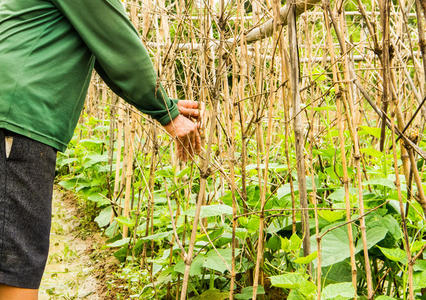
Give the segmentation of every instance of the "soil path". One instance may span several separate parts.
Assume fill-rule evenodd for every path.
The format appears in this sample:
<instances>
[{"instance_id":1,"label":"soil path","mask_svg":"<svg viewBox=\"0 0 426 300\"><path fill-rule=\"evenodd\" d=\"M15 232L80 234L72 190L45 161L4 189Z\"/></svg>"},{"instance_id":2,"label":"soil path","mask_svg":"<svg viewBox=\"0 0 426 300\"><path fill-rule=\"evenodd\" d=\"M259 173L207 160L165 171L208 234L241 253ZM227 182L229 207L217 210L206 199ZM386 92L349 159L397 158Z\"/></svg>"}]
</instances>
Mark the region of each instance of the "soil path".
<instances>
[{"instance_id":1,"label":"soil path","mask_svg":"<svg viewBox=\"0 0 426 300\"><path fill-rule=\"evenodd\" d=\"M94 236L84 239L80 238L81 234L81 229L74 197L70 197L55 189L53 199L53 213L50 243L50 251L48 261L40 289L40 300L61 299L88 299L92 300L103 299L99 292L100 285L95 276L97 272L95 268L94 263L89 256L96 242Z\"/></svg>"}]
</instances>

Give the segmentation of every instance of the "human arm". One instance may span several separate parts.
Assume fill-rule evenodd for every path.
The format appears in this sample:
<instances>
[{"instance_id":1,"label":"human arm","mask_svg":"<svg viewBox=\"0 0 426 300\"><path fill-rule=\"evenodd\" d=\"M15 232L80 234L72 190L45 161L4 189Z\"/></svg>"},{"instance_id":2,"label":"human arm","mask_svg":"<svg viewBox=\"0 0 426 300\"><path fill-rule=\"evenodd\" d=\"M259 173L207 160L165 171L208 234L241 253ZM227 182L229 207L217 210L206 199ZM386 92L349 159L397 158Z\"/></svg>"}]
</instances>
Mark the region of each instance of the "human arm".
<instances>
[{"instance_id":1,"label":"human arm","mask_svg":"<svg viewBox=\"0 0 426 300\"><path fill-rule=\"evenodd\" d=\"M179 114L178 108L168 97L158 80L149 56L139 37L137 32L128 18L119 0L51 0L69 21L96 59L95 68L108 85L121 97L142 112L150 115L163 125L167 124Z\"/></svg>"}]
</instances>

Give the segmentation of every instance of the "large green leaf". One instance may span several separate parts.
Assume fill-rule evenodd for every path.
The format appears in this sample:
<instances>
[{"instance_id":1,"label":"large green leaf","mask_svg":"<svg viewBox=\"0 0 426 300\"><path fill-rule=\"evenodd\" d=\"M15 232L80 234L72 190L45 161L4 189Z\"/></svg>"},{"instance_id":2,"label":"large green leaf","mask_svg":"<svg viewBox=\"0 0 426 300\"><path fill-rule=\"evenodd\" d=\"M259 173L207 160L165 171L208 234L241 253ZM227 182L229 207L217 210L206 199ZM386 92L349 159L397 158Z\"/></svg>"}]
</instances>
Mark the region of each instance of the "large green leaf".
<instances>
[{"instance_id":1,"label":"large green leaf","mask_svg":"<svg viewBox=\"0 0 426 300\"><path fill-rule=\"evenodd\" d=\"M91 167L96 164L100 163L104 163L108 162L109 159L108 154L100 154L94 153L96 154L91 154L86 157L87 160L84 162L83 167L84 168L86 169Z\"/></svg>"},{"instance_id":2,"label":"large green leaf","mask_svg":"<svg viewBox=\"0 0 426 300\"><path fill-rule=\"evenodd\" d=\"M306 282L306 275L304 275L296 273L287 273L282 275L272 276L270 277L271 283L272 286L289 289L295 289L299 288L302 284Z\"/></svg>"},{"instance_id":3,"label":"large green leaf","mask_svg":"<svg viewBox=\"0 0 426 300\"><path fill-rule=\"evenodd\" d=\"M367 228L366 232L367 242L367 249L369 249L385 238L386 235L388 231L386 227L383 227L383 225L378 225L376 226L371 228ZM355 252L357 253L363 250L363 244L362 239L359 239L356 246L356 250Z\"/></svg>"},{"instance_id":4,"label":"large green leaf","mask_svg":"<svg viewBox=\"0 0 426 300\"><path fill-rule=\"evenodd\" d=\"M413 281L414 289L416 290L424 288L426 288L426 271L422 271L420 272L414 272L413 275Z\"/></svg>"},{"instance_id":5,"label":"large green leaf","mask_svg":"<svg viewBox=\"0 0 426 300\"><path fill-rule=\"evenodd\" d=\"M246 287L241 290L241 293L235 295L234 299L241 299L248 300L252 299L253 291L253 286L248 286L250 287ZM258 295L262 295L266 293L265 292L263 286L258 286L256 294Z\"/></svg>"},{"instance_id":6,"label":"large green leaf","mask_svg":"<svg viewBox=\"0 0 426 300\"><path fill-rule=\"evenodd\" d=\"M313 296L307 296L301 293L297 290L291 290L287 298L287 300L309 300L313 299Z\"/></svg>"},{"instance_id":7,"label":"large green leaf","mask_svg":"<svg viewBox=\"0 0 426 300\"><path fill-rule=\"evenodd\" d=\"M349 243L348 235L346 226L342 226L329 232L322 238L321 243L321 256L322 266L325 267L342 261L350 256ZM317 250L317 244L314 235L311 239L311 247L313 252ZM317 261L314 261L315 266Z\"/></svg>"},{"instance_id":8,"label":"large green leaf","mask_svg":"<svg viewBox=\"0 0 426 300\"><path fill-rule=\"evenodd\" d=\"M227 205L221 204L217 204L219 205L206 205L201 207L200 217L203 218L218 216L225 215L232 215L233 212L231 207ZM193 208L188 210L185 214L189 216L195 216L195 209Z\"/></svg>"},{"instance_id":9,"label":"large green leaf","mask_svg":"<svg viewBox=\"0 0 426 300\"><path fill-rule=\"evenodd\" d=\"M112 211L112 207L111 206L107 206L109 207L104 208L100 213L95 219L95 221L98 225L100 227L104 227L108 225L110 223Z\"/></svg>"},{"instance_id":10,"label":"large green leaf","mask_svg":"<svg viewBox=\"0 0 426 300\"><path fill-rule=\"evenodd\" d=\"M219 290L215 289L205 290L201 295L194 297L190 298L190 300L223 300L228 299L229 293L230 292L223 292Z\"/></svg>"},{"instance_id":11,"label":"large green leaf","mask_svg":"<svg viewBox=\"0 0 426 300\"><path fill-rule=\"evenodd\" d=\"M324 300L330 299L334 299L338 298L339 300L342 299L352 299L355 295L355 291L353 286L351 282L341 282L343 283L330 284L325 287L322 292L322 296Z\"/></svg>"},{"instance_id":12,"label":"large green leaf","mask_svg":"<svg viewBox=\"0 0 426 300\"><path fill-rule=\"evenodd\" d=\"M190 270L190 276L201 276L202 274L202 270L205 259L204 255L200 254L196 256L192 262ZM180 260L174 267L174 271L184 274L185 266L184 260Z\"/></svg>"},{"instance_id":13,"label":"large green leaf","mask_svg":"<svg viewBox=\"0 0 426 300\"><path fill-rule=\"evenodd\" d=\"M322 273L326 280L326 283L329 284L343 282L347 282L351 281L352 278L351 273L351 267L349 259L345 259L344 261L325 267L322 268Z\"/></svg>"},{"instance_id":14,"label":"large green leaf","mask_svg":"<svg viewBox=\"0 0 426 300\"><path fill-rule=\"evenodd\" d=\"M332 230L323 237L321 243L321 248L322 268L342 261L350 256L349 241L347 229L347 226L342 226ZM367 238L367 249L369 249L385 238L386 234L389 231L381 223L377 222L374 227L368 228L366 232ZM355 254L363 250L363 245L362 240L360 237L355 248ZM317 244L314 235L311 238L311 250L312 252L317 250ZM338 225L334 224L324 228L322 232L332 227ZM353 226L354 234L354 239L356 236L355 229ZM316 265L316 261L314 261L314 265Z\"/></svg>"},{"instance_id":15,"label":"large green leaf","mask_svg":"<svg viewBox=\"0 0 426 300\"><path fill-rule=\"evenodd\" d=\"M115 218L115 220L120 224L126 226L130 228L133 228L135 225L135 221L137 221L128 217L123 216L120 216Z\"/></svg>"},{"instance_id":16,"label":"large green leaf","mask_svg":"<svg viewBox=\"0 0 426 300\"><path fill-rule=\"evenodd\" d=\"M156 234L150 235L142 238L140 239L146 241L155 240L161 240L166 238L170 238L173 233L172 231L168 231L166 232L161 232Z\"/></svg>"},{"instance_id":17,"label":"large green leaf","mask_svg":"<svg viewBox=\"0 0 426 300\"><path fill-rule=\"evenodd\" d=\"M397 240L401 239L402 238L402 234L401 229L397 221L391 215L387 215L383 217L381 221L382 225L387 228L390 234Z\"/></svg>"},{"instance_id":18,"label":"large green leaf","mask_svg":"<svg viewBox=\"0 0 426 300\"><path fill-rule=\"evenodd\" d=\"M118 240L116 241L107 245L107 247L120 247L124 246L128 244L130 240L130 238L124 238L120 240Z\"/></svg>"},{"instance_id":19,"label":"large green leaf","mask_svg":"<svg viewBox=\"0 0 426 300\"><path fill-rule=\"evenodd\" d=\"M299 257L294 260L295 263L302 264L307 264L311 262L315 259L316 259L318 255L317 251L315 251L310 254L304 257Z\"/></svg>"},{"instance_id":20,"label":"large green leaf","mask_svg":"<svg viewBox=\"0 0 426 300\"><path fill-rule=\"evenodd\" d=\"M305 299L310 299L314 294L316 290L316 285L312 282L308 280L306 274L292 273L286 273L284 274L270 277L271 281L271 285L277 287L295 290L305 296ZM293 299L298 299L297 297Z\"/></svg>"},{"instance_id":21,"label":"large green leaf","mask_svg":"<svg viewBox=\"0 0 426 300\"><path fill-rule=\"evenodd\" d=\"M344 202L345 200L345 190L344 188L341 188L337 189L332 193L328 196L328 199L336 202ZM349 188L349 190L350 198L354 197L357 193L357 189L353 188Z\"/></svg>"},{"instance_id":22,"label":"large green leaf","mask_svg":"<svg viewBox=\"0 0 426 300\"><path fill-rule=\"evenodd\" d=\"M229 249L213 249L209 251L205 257L205 260L203 266L207 268L215 270L219 272L223 273L228 270L229 271L230 271L232 260L232 249L228 248ZM238 255L240 250L239 249L235 249L235 253L236 257Z\"/></svg>"},{"instance_id":23,"label":"large green leaf","mask_svg":"<svg viewBox=\"0 0 426 300\"><path fill-rule=\"evenodd\" d=\"M389 259L393 261L400 262L404 264L406 264L408 261L405 251L402 250L398 248L386 248L378 246L377 246L385 256Z\"/></svg>"},{"instance_id":24,"label":"large green leaf","mask_svg":"<svg viewBox=\"0 0 426 300\"><path fill-rule=\"evenodd\" d=\"M339 211L322 210L318 212L318 214L319 216L324 219L330 223L332 223L339 220L343 218L346 212L341 210Z\"/></svg>"},{"instance_id":25,"label":"large green leaf","mask_svg":"<svg viewBox=\"0 0 426 300\"><path fill-rule=\"evenodd\" d=\"M363 182L364 187L365 186L370 185L377 185L387 187L393 189L395 188L395 184L394 184L393 180L386 178L375 178L377 179L373 179Z\"/></svg>"}]
</instances>

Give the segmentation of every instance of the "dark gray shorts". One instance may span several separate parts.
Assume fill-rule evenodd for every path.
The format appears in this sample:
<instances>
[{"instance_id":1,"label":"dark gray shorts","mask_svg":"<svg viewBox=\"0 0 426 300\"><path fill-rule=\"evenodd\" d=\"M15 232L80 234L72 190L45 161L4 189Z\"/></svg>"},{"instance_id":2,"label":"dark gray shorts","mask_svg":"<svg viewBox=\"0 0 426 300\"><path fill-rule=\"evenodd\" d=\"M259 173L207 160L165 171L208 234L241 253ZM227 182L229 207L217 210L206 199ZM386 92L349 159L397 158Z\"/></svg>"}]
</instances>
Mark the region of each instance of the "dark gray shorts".
<instances>
[{"instance_id":1,"label":"dark gray shorts","mask_svg":"<svg viewBox=\"0 0 426 300\"><path fill-rule=\"evenodd\" d=\"M51 203L56 157L56 150L51 147L23 136L0 129L0 284L31 289L38 289L48 256L50 228L51 224ZM5 136L13 136L13 142L9 158L6 157Z\"/></svg>"}]
</instances>

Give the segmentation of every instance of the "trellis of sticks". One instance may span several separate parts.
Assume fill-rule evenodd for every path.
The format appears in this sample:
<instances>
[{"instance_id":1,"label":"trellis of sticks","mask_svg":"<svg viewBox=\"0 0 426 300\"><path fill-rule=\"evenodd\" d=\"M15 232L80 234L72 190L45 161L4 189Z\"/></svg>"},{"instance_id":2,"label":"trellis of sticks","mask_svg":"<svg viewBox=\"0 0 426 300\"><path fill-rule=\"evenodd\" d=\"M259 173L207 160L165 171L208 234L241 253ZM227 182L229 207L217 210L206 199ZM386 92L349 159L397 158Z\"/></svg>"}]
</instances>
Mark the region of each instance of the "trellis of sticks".
<instances>
[{"instance_id":1,"label":"trellis of sticks","mask_svg":"<svg viewBox=\"0 0 426 300\"><path fill-rule=\"evenodd\" d=\"M263 282L262 269L265 226L269 220L286 212L291 213L294 232L297 212L301 214L304 256L310 254L309 209L314 211L318 257L316 280L319 300L321 293L321 238L318 222L318 198L315 185L313 164L317 159L313 151L330 142L340 149L345 197L346 226L348 231L353 287L357 288L357 270L352 229L353 222L360 221L369 299L374 297L368 251L364 216L370 212L364 209L362 181L367 178L358 130L362 125L381 124L381 137L374 141L380 151L392 152L403 226L404 246L408 258L409 296L413 300L413 265L416 259L410 252L404 210L404 202L418 201L426 213L426 200L416 162L418 157L426 158L425 151L417 145L424 130L426 117L425 92L426 55L425 28L425 0L399 0L397 5L387 0L350 2L357 10L347 10L343 0L337 0L331 4L329 0L290 0L284 5L276 1L211 0L188 2L178 0L173 2L144 0L125 0L125 4L131 19L151 55L160 80L172 98L191 99L206 104L203 127L204 151L192 164L200 170L200 185L188 246L176 230L176 221L184 208L177 202L178 210L172 211L170 203L172 191L167 192L174 235L172 243L178 245L185 262L185 274L177 283L176 299L186 300L191 263L193 259L197 232L201 229L208 237L206 220L199 221L201 208L214 195L231 189L233 201L232 234L233 259L230 269L230 300L236 287L235 250L238 246L235 234L239 217L251 214L259 215L259 239L252 245L256 253L253 281L253 299L256 299L258 284ZM96 76L90 87L86 111L104 120L111 115L109 151L111 174L115 173L110 196L113 202L124 195L124 206L116 205L111 220L117 215L129 216L134 195L137 191L147 199L143 204L140 197L135 209L139 218L142 205L146 205L146 235L154 234L154 177L162 157L162 149L174 150L172 144L161 138L161 129L146 116L142 116L112 93ZM268 180L270 160L283 160L288 166L288 175L283 180L291 185L292 209L279 211L272 215L266 215L267 194L280 186ZM247 186L256 180L260 190L260 211L251 211L245 206L239 208L236 198L247 199ZM151 169L141 188L132 185L134 171L148 165ZM398 172L404 176L408 187L416 184L417 194L408 192L408 199L403 198ZM352 184L358 189L358 217L354 218L349 189ZM139 161L134 158L137 151L151 152L150 161ZM150 245L144 244L141 266L152 271L146 258ZM250 177L246 169L251 160L257 165L257 178ZM336 110L321 110L329 104L327 98L332 92ZM330 128L339 131L336 138L326 140L325 135ZM390 129L391 150L385 148L386 126ZM356 169L356 182L349 182L348 167ZM313 192L307 193L306 176L312 177ZM349 132L351 143L349 153L345 141L345 129ZM298 198L291 173L294 169L297 173ZM212 191L207 185L208 179L220 183ZM190 179L184 193L189 197L192 185ZM249 148L256 151L256 157L248 157ZM181 164L173 157L173 167L179 169ZM128 238L129 230L125 226L122 235ZM360 36L353 37L354 28L359 29ZM110 106L109 113L99 107ZM284 154L277 151L284 144ZM289 157L294 148L296 158Z\"/></svg>"}]
</instances>

